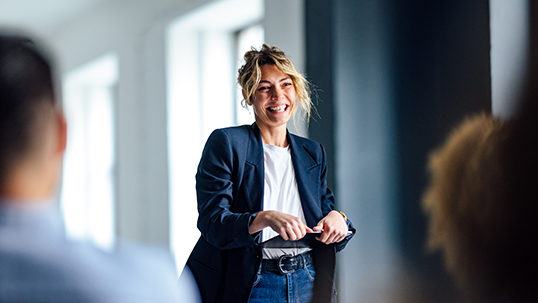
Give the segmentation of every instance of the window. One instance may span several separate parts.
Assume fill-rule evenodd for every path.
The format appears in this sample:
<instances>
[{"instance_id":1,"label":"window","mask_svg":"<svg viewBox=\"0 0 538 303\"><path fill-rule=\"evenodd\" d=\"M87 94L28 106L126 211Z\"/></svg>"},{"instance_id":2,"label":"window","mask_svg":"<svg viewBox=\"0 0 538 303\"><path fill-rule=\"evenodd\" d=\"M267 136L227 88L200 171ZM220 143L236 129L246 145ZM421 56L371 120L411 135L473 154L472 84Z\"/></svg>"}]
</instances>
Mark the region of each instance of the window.
<instances>
[{"instance_id":1,"label":"window","mask_svg":"<svg viewBox=\"0 0 538 303\"><path fill-rule=\"evenodd\" d=\"M253 47L260 49L264 40L264 29L262 25L257 24L243 29L237 32L236 41L236 58L238 58L235 70L236 74L238 70L244 63L243 55ZM234 104L235 108L235 124L239 125L246 124L252 124L254 121L254 115L251 110L241 106L243 97L240 86L236 85L236 96Z\"/></svg>"},{"instance_id":2,"label":"window","mask_svg":"<svg viewBox=\"0 0 538 303\"><path fill-rule=\"evenodd\" d=\"M494 115L507 118L515 115L515 109L513 97L518 93L521 88L525 74L526 69L529 63L527 60L528 56L529 18L529 0L523 0L503 1L501 0L490 0L489 5L490 9L491 73L492 103L492 111Z\"/></svg>"},{"instance_id":3,"label":"window","mask_svg":"<svg viewBox=\"0 0 538 303\"><path fill-rule=\"evenodd\" d=\"M247 44L260 45L263 40L263 27L259 26L250 28L251 24L259 24L263 16L263 0L225 0L211 3L171 23L168 29L167 38L168 125L168 145L169 162L171 242L178 269L181 270L199 236L196 224L198 218L195 187L195 176L202 149L208 136L214 129L231 126L249 120L238 114L239 103L235 87L238 65L242 56L238 57L237 52ZM250 37L256 37L256 41L250 42Z\"/></svg>"},{"instance_id":4,"label":"window","mask_svg":"<svg viewBox=\"0 0 538 303\"><path fill-rule=\"evenodd\" d=\"M114 158L114 140L113 111L114 89L118 76L118 60L114 54L109 54L95 60L67 74L64 80L64 109L68 125L68 140L64 161L62 190L60 196L61 206L65 221L67 236L73 239L89 241L105 249L111 248L114 243L114 188L113 184Z\"/></svg>"}]
</instances>

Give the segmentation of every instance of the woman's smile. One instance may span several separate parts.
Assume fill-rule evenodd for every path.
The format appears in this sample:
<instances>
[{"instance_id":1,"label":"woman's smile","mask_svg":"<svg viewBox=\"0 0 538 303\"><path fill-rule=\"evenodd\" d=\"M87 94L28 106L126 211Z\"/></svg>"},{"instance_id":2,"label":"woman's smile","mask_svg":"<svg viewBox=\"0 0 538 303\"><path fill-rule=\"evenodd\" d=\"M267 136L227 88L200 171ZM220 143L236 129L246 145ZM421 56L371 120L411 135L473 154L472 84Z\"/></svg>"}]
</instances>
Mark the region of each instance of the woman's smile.
<instances>
[{"instance_id":1,"label":"woman's smile","mask_svg":"<svg viewBox=\"0 0 538 303\"><path fill-rule=\"evenodd\" d=\"M272 112L277 112L277 113L286 111L288 108L288 106L286 105L279 105L281 106L268 107L267 109Z\"/></svg>"}]
</instances>

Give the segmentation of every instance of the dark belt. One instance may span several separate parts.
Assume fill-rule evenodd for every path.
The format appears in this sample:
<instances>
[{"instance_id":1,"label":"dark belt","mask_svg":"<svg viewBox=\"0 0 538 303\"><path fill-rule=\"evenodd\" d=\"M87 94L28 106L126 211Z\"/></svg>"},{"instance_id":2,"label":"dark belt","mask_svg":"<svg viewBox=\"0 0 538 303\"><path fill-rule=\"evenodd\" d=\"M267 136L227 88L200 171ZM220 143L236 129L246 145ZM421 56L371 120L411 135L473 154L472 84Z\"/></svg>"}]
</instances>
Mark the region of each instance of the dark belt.
<instances>
[{"instance_id":1,"label":"dark belt","mask_svg":"<svg viewBox=\"0 0 538 303\"><path fill-rule=\"evenodd\" d=\"M312 256L310 251L294 256L282 256L278 259L262 259L262 271L267 271L279 273L283 274L283 275L292 273L298 269L303 268L311 264L312 264Z\"/></svg>"}]
</instances>

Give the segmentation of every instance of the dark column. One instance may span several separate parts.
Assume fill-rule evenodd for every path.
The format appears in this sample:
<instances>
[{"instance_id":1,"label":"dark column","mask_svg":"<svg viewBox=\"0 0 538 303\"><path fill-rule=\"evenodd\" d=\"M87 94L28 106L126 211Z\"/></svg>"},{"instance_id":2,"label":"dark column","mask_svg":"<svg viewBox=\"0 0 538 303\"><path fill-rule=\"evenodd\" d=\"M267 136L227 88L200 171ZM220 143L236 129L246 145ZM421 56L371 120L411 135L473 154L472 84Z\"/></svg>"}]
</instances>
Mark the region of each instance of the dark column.
<instances>
[{"instance_id":1,"label":"dark column","mask_svg":"<svg viewBox=\"0 0 538 303\"><path fill-rule=\"evenodd\" d=\"M434 279L444 275L443 265L439 255L429 256L425 254L426 222L420 207L421 196L427 184L425 168L428 153L443 142L450 130L462 121L464 117L477 113L491 111L489 11L488 0L474 1L456 0L454 1L406 1L400 2L395 26L397 42L394 55L396 97L398 158L399 184L399 214L401 230L398 237L401 249L406 259L430 277L429 281L440 286L439 291L444 287L442 279Z\"/></svg>"},{"instance_id":2,"label":"dark column","mask_svg":"<svg viewBox=\"0 0 538 303\"><path fill-rule=\"evenodd\" d=\"M533 0L529 0L529 31L530 35L529 40L529 62L530 70L529 74L534 80L534 81L538 80L538 22L538 1ZM536 86L536 82L534 83Z\"/></svg>"},{"instance_id":3,"label":"dark column","mask_svg":"<svg viewBox=\"0 0 538 303\"><path fill-rule=\"evenodd\" d=\"M307 71L309 79L323 90L319 107L321 119L312 122L309 131L310 137L323 143L327 147L335 184L339 207L345 210L358 228L358 233L343 253L339 254L340 294L343 303L365 301L389 290L386 278L390 278L390 262L401 258L407 266L427 277L424 288L430 290L425 301L438 302L453 300L457 296L439 255L428 255L425 248L426 220L420 206L422 194L427 184L426 163L428 153L444 141L449 131L463 120L465 116L491 109L489 19L489 0L428 1L424 0L306 0Z\"/></svg>"},{"instance_id":4,"label":"dark column","mask_svg":"<svg viewBox=\"0 0 538 303\"><path fill-rule=\"evenodd\" d=\"M335 148L334 137L334 106L333 102L334 94L334 80L333 71L334 67L333 52L333 8L334 4L330 1L322 0L307 0L305 4L306 40L306 70L307 78L313 85L313 90L312 99L315 105L317 111L314 111L309 126L308 132L310 138L320 143L325 147L327 155L328 175L327 179L329 187L336 192L335 175L336 170L334 148ZM311 49L316 51L307 51Z\"/></svg>"}]
</instances>

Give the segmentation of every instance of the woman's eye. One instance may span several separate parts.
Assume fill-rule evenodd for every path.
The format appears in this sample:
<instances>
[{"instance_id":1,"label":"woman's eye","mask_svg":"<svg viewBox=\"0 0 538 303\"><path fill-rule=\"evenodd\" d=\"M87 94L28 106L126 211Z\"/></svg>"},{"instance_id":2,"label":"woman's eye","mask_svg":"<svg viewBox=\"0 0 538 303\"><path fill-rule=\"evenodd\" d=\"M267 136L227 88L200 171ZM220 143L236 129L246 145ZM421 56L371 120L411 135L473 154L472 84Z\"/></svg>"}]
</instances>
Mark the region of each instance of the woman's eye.
<instances>
[{"instance_id":1,"label":"woman's eye","mask_svg":"<svg viewBox=\"0 0 538 303\"><path fill-rule=\"evenodd\" d=\"M291 86L294 84L290 82L286 82L288 83L284 83L283 86L286 87Z\"/></svg>"},{"instance_id":2,"label":"woman's eye","mask_svg":"<svg viewBox=\"0 0 538 303\"><path fill-rule=\"evenodd\" d=\"M258 91L264 91L269 89L269 87L264 86L259 88L258 87Z\"/></svg>"}]
</instances>

